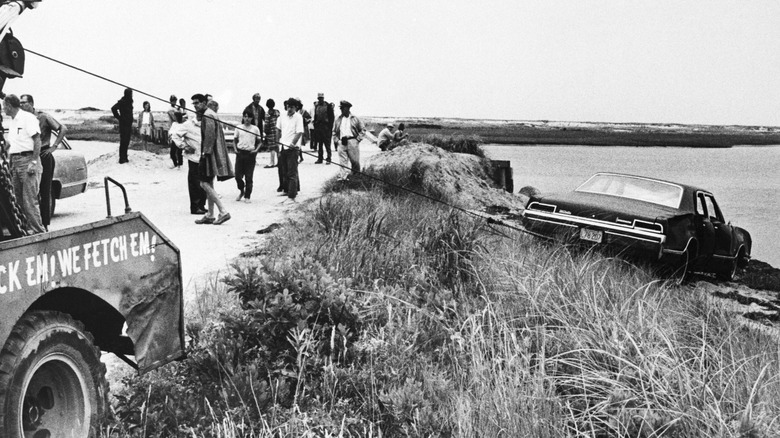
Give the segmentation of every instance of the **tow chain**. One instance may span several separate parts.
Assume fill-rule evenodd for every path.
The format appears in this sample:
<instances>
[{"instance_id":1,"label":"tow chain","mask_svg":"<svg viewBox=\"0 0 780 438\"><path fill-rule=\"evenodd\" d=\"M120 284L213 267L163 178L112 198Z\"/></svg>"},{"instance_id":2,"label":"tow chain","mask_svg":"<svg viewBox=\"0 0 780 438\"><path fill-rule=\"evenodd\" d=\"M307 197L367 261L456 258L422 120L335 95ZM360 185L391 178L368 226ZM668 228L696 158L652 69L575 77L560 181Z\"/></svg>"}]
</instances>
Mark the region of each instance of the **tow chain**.
<instances>
[{"instance_id":1,"label":"tow chain","mask_svg":"<svg viewBox=\"0 0 780 438\"><path fill-rule=\"evenodd\" d=\"M4 219L10 219L9 223L4 224L7 228L12 238L16 238L26 236L28 226L26 217L21 210L20 206L15 195L11 175L10 167L5 151L0 156L0 199L3 201L0 206L4 211L5 215Z\"/></svg>"}]
</instances>

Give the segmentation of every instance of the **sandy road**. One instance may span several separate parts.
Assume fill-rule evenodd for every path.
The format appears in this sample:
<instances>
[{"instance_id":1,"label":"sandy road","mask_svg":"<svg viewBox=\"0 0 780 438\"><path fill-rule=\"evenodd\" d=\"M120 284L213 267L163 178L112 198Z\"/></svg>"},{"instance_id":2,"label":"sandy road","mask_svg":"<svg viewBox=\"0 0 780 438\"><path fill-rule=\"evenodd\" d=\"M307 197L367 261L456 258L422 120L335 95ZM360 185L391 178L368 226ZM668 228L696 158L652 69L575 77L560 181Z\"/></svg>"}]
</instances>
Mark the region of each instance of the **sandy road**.
<instances>
[{"instance_id":1,"label":"sandy road","mask_svg":"<svg viewBox=\"0 0 780 438\"><path fill-rule=\"evenodd\" d=\"M84 154L89 164L89 189L83 194L59 201L50 229L57 230L100 220L107 216L104 177L109 176L123 184L127 190L131 210L143 212L181 251L185 298L214 278L215 273L228 271L231 260L243 252L255 247L266 237L255 232L274 223L279 223L301 203L319 196L322 183L338 174L339 166L313 163L317 158L307 155L300 167L301 190L296 203L276 192L278 177L276 168L264 168L269 159L268 153L258 154L252 203L236 202L238 191L234 180L216 183L216 188L232 218L223 225L198 225L193 222L201 216L190 215L186 178L186 162L183 170L170 169L170 161L167 155L160 155L134 150L129 151L130 164L118 165L117 144L102 142L71 141L72 148ZM112 215L121 215L124 210L124 203L119 188L110 187ZM370 143L363 143L362 148L369 157L377 147Z\"/></svg>"}]
</instances>

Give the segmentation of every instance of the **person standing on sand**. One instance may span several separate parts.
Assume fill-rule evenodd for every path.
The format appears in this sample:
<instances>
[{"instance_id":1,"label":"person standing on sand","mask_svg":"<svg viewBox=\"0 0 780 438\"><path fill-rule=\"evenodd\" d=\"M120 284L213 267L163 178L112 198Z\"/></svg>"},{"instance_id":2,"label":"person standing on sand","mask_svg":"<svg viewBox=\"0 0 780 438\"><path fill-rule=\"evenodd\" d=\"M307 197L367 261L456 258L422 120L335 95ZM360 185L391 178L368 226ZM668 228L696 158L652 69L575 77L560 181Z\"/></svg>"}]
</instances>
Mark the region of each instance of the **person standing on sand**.
<instances>
[{"instance_id":1,"label":"person standing on sand","mask_svg":"<svg viewBox=\"0 0 780 438\"><path fill-rule=\"evenodd\" d=\"M266 105L268 109L264 127L264 141L270 152L270 159L269 164L264 167L267 168L272 168L277 166L277 156L279 151L278 138L276 128L277 121L280 115L279 110L275 109L275 101L272 99L268 99Z\"/></svg>"},{"instance_id":2,"label":"person standing on sand","mask_svg":"<svg viewBox=\"0 0 780 438\"><path fill-rule=\"evenodd\" d=\"M339 179L343 180L347 178L350 173L347 169L351 168L352 174L356 174L360 172L360 166L359 143L363 138L365 134L365 128L362 122L358 118L351 114L352 103L342 99L339 106L341 114L334 123L333 130L333 140L342 146L338 150L340 161L342 168L339 173Z\"/></svg>"},{"instance_id":3,"label":"person standing on sand","mask_svg":"<svg viewBox=\"0 0 780 438\"><path fill-rule=\"evenodd\" d=\"M200 185L206 193L208 204L208 212L200 219L195 221L196 224L211 224L220 225L231 218L230 214L224 207L213 187L214 180L223 181L234 177L233 171L227 151L222 125L216 113L206 105L216 102L207 100L206 95L196 94L191 97L194 109L202 116L201 123L201 156L199 162L199 174ZM214 218L214 208L215 204L219 211L219 216Z\"/></svg>"},{"instance_id":4,"label":"person standing on sand","mask_svg":"<svg viewBox=\"0 0 780 438\"><path fill-rule=\"evenodd\" d=\"M239 193L236 201L241 201L243 197L244 202L249 204L253 187L253 176L256 163L257 152L262 144L260 130L253 124L254 116L252 112L245 110L242 115L242 125L238 126L235 131L234 143L236 150L235 177Z\"/></svg>"},{"instance_id":5,"label":"person standing on sand","mask_svg":"<svg viewBox=\"0 0 780 438\"><path fill-rule=\"evenodd\" d=\"M181 98L179 100L179 105L178 110L183 116L184 121L186 121L189 119L189 115L187 112L185 99Z\"/></svg>"},{"instance_id":6,"label":"person standing on sand","mask_svg":"<svg viewBox=\"0 0 780 438\"><path fill-rule=\"evenodd\" d=\"M144 150L148 149L147 148L147 144L155 128L154 123L154 119L150 108L150 104L147 100L142 103L143 109L139 114L138 119L138 129L141 136L143 140Z\"/></svg>"},{"instance_id":7,"label":"person standing on sand","mask_svg":"<svg viewBox=\"0 0 780 438\"><path fill-rule=\"evenodd\" d=\"M312 143L318 152L318 158L315 164L319 164L323 163L323 147L327 153L325 163L331 164L331 133L335 117L333 104L325 101L324 97L324 93L318 93L317 100L315 103L313 113L313 122Z\"/></svg>"},{"instance_id":8,"label":"person standing on sand","mask_svg":"<svg viewBox=\"0 0 780 438\"><path fill-rule=\"evenodd\" d=\"M280 139L281 150L279 164L280 188L276 191L284 191L289 198L294 200L300 188L298 172L298 156L300 152L300 141L304 132L303 123L303 117L298 111L298 102L295 98L290 98L285 102L286 114L280 116L277 122L277 134Z\"/></svg>"},{"instance_id":9,"label":"person standing on sand","mask_svg":"<svg viewBox=\"0 0 780 438\"><path fill-rule=\"evenodd\" d=\"M20 100L16 95L10 94L4 98L4 113L11 118L8 128L7 151L10 163L11 180L15 194L21 210L27 220L27 233L31 235L45 232L41 219L38 199L42 169L40 162L40 154L41 146L39 121L34 115L26 111L22 111Z\"/></svg>"},{"instance_id":10,"label":"person standing on sand","mask_svg":"<svg viewBox=\"0 0 780 438\"><path fill-rule=\"evenodd\" d=\"M191 214L197 215L206 213L206 194L201 186L198 171L201 149L201 114L197 113L195 117L190 118L171 133L171 139L174 144L183 150L183 157L187 159L188 165L188 169L187 180ZM178 113L177 118L182 117L182 113Z\"/></svg>"},{"instance_id":11,"label":"person standing on sand","mask_svg":"<svg viewBox=\"0 0 780 438\"><path fill-rule=\"evenodd\" d=\"M119 163L122 164L129 162L128 157L128 149L132 133L132 129L134 120L133 108L132 89L126 88L123 96L111 109L113 115L118 121L120 138L119 151Z\"/></svg>"},{"instance_id":12,"label":"person standing on sand","mask_svg":"<svg viewBox=\"0 0 780 438\"><path fill-rule=\"evenodd\" d=\"M255 93L252 97L252 101L244 110L244 112L248 111L252 113L253 117L252 124L257 127L260 132L261 141L263 137L265 116L266 116L264 108L260 104L261 100L261 96L259 93Z\"/></svg>"},{"instance_id":13,"label":"person standing on sand","mask_svg":"<svg viewBox=\"0 0 780 438\"><path fill-rule=\"evenodd\" d=\"M302 150L305 145L309 142L309 124L311 121L311 116L308 111L303 109L303 104L300 98L295 98L296 103L297 111L302 116L304 132L300 143L300 147L298 151L299 163L304 161Z\"/></svg>"},{"instance_id":14,"label":"person standing on sand","mask_svg":"<svg viewBox=\"0 0 780 438\"><path fill-rule=\"evenodd\" d=\"M40 200L39 204L42 222L45 230L48 231L51 219L51 207L52 203L51 196L51 188L54 171L56 164L53 153L58 147L64 139L67 127L59 122L47 113L35 110L33 97L28 94L22 94L20 98L20 104L22 109L36 116L39 122L41 145L40 158L42 166L42 172L39 190L39 196ZM53 130L57 132L57 136L52 144L51 140Z\"/></svg>"},{"instance_id":15,"label":"person standing on sand","mask_svg":"<svg viewBox=\"0 0 780 438\"><path fill-rule=\"evenodd\" d=\"M175 169L180 170L183 164L182 150L171 141L168 142L169 150L169 154L172 161L171 169ZM169 137L170 139L170 132L175 122L176 124L176 114L180 112L177 106L177 98L174 94L169 97L170 107L167 112Z\"/></svg>"}]
</instances>

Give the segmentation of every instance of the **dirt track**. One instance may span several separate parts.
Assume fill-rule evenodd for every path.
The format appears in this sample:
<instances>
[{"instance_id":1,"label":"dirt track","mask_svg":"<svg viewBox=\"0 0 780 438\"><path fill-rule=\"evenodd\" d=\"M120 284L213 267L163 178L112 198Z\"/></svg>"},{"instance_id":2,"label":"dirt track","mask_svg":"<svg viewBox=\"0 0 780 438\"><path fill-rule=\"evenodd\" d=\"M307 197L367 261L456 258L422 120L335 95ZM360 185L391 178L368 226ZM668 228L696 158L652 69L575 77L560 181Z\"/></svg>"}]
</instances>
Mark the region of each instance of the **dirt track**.
<instances>
[{"instance_id":1,"label":"dirt track","mask_svg":"<svg viewBox=\"0 0 780 438\"><path fill-rule=\"evenodd\" d=\"M118 165L117 144L102 142L71 141L72 148L83 152L89 164L89 185L86 193L58 201L56 211L50 229L56 230L104 219L107 214L103 177L109 176L123 184L127 189L131 210L143 212L181 251L185 296L211 279L218 272L226 272L232 260L243 252L253 248L267 237L256 234L257 230L282 221L298 205L276 192L278 177L276 168L264 168L270 158L266 152L258 155L252 204L234 201L238 193L234 180L216 183L216 188L233 219L222 225L196 225L193 221L201 216L190 215L186 178L187 170L171 170L168 156L133 150L129 151L130 164ZM323 183L337 174L339 167L335 165L314 164L315 158L306 155L300 166L301 191L297 199L298 203L318 197ZM120 189L110 188L113 215L123 214L124 206ZM365 142L361 147L365 157L372 155L377 146Z\"/></svg>"}]
</instances>

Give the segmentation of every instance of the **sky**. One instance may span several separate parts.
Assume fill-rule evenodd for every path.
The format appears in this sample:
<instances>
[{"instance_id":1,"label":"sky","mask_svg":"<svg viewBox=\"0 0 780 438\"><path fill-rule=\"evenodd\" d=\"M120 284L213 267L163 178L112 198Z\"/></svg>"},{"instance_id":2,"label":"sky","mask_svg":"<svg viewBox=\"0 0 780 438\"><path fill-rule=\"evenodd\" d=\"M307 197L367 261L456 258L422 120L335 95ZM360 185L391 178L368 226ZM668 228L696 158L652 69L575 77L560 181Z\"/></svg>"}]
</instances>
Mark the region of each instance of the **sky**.
<instances>
[{"instance_id":1,"label":"sky","mask_svg":"<svg viewBox=\"0 0 780 438\"><path fill-rule=\"evenodd\" d=\"M333 0L329 1L257 0L44 0L37 9L25 12L12 27L25 48L94 73L161 99L135 94L136 109L144 99L152 101L152 110L165 111L171 93L188 100L193 93L211 93L220 104L220 112L240 113L255 92L279 102L294 96L311 103L321 91L329 101L349 100L356 115L399 117L445 117L486 119L751 125L780 126L780 2L773 0L730 1L708 0L495 0L483 2L460 0ZM33 93L38 108L109 108L121 97L123 87L66 67L28 52L24 77L6 82L4 93Z\"/></svg>"}]
</instances>

